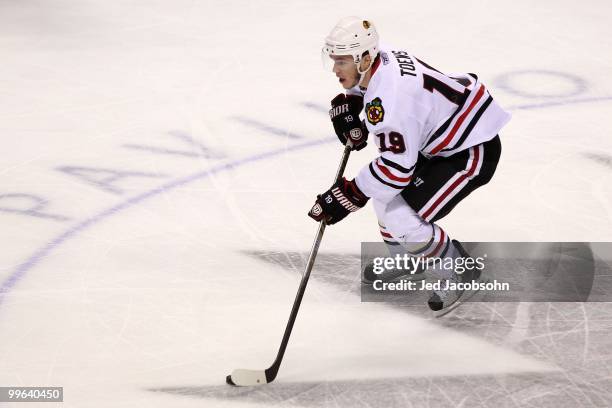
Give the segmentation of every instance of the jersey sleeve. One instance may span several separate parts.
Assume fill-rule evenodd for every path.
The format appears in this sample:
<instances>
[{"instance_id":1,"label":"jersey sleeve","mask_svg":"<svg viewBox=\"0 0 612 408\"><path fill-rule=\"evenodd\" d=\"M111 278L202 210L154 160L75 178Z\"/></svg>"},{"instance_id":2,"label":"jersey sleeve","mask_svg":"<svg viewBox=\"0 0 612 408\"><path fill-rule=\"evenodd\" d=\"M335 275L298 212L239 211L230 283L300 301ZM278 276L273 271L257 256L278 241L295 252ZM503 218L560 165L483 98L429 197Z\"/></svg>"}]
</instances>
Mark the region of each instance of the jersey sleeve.
<instances>
[{"instance_id":1,"label":"jersey sleeve","mask_svg":"<svg viewBox=\"0 0 612 408\"><path fill-rule=\"evenodd\" d=\"M398 96L375 96L367 101L365 109L366 119L366 125L378 148L380 155L367 165L363 167L356 178L356 183L364 194L379 201L386 203L390 201L404 189L411 182L420 148L426 110L415 98L410 95L405 94Z\"/></svg>"}]
</instances>

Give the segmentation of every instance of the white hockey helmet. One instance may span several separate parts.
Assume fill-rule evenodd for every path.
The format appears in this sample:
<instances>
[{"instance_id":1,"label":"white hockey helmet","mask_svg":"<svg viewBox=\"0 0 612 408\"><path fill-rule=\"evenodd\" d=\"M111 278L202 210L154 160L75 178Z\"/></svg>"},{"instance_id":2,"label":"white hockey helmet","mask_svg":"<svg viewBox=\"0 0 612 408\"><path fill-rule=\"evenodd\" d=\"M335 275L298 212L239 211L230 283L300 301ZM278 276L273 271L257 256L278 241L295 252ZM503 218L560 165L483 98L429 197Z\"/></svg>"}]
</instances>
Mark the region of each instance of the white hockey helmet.
<instances>
[{"instance_id":1,"label":"white hockey helmet","mask_svg":"<svg viewBox=\"0 0 612 408\"><path fill-rule=\"evenodd\" d=\"M351 16L342 18L331 31L329 35L325 38L325 44L322 50L322 58L325 66L329 67L330 57L336 55L351 55L359 73L363 74L368 71L372 64L362 72L360 69L360 64L366 50L373 60L378 55L379 49L379 36L374 26L370 21Z\"/></svg>"}]
</instances>

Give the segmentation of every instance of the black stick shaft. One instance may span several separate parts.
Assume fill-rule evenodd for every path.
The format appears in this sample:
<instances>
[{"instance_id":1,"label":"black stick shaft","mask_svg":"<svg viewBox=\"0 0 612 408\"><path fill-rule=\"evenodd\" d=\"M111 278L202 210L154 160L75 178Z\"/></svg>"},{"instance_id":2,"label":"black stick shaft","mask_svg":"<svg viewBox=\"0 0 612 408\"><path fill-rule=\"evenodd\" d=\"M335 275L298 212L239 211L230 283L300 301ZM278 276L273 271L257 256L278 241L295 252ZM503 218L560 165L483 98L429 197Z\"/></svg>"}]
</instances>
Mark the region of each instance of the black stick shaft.
<instances>
[{"instance_id":1,"label":"black stick shaft","mask_svg":"<svg viewBox=\"0 0 612 408\"><path fill-rule=\"evenodd\" d=\"M301 303L318 251L326 227L326 223L323 219L320 223L306 266L305 271L300 283L289 318L275 361L269 368L265 370L266 378L268 383L272 382L276 377L285 352ZM335 177L334 183L338 181L342 176L346 167L351 150L351 146L347 144L344 149L340 164Z\"/></svg>"}]
</instances>

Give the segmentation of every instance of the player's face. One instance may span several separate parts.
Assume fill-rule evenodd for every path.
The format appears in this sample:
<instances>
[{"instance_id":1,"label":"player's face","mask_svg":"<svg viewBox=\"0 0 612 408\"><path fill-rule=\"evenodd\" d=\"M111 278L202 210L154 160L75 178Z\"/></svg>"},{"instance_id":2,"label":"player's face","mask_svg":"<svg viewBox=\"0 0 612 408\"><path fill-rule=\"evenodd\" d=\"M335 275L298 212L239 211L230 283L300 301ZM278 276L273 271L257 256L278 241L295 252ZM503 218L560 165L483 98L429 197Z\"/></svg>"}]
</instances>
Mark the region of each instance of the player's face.
<instances>
[{"instance_id":1,"label":"player's face","mask_svg":"<svg viewBox=\"0 0 612 408\"><path fill-rule=\"evenodd\" d=\"M334 61L333 70L344 89L349 89L357 85L359 81L359 74L358 72L352 56L349 55L345 56L329 56Z\"/></svg>"}]
</instances>

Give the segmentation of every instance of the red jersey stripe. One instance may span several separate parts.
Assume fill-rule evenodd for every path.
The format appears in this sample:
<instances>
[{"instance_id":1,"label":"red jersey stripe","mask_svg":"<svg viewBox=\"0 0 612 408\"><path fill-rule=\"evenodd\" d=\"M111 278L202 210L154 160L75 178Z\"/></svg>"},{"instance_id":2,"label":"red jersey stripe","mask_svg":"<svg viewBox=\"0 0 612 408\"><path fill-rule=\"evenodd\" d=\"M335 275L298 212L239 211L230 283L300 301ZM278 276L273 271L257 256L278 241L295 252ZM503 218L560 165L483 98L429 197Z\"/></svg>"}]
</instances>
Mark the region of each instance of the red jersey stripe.
<instances>
[{"instance_id":1,"label":"red jersey stripe","mask_svg":"<svg viewBox=\"0 0 612 408\"><path fill-rule=\"evenodd\" d=\"M445 232L440 227L441 236L440 234L440 239L437 246L436 247L432 252L426 255L423 256L426 257L426 258L434 256L434 254L436 254L444 244L446 240Z\"/></svg>"},{"instance_id":2,"label":"red jersey stripe","mask_svg":"<svg viewBox=\"0 0 612 408\"><path fill-rule=\"evenodd\" d=\"M474 150L474 156L471 167L467 173L461 175L432 205L421 215L426 221L429 216L446 197L459 185L467 178L471 177L474 173L478 165L480 159L479 148L478 146L470 148Z\"/></svg>"},{"instance_id":3,"label":"red jersey stripe","mask_svg":"<svg viewBox=\"0 0 612 408\"><path fill-rule=\"evenodd\" d=\"M441 150L448 145L455 135L457 131L467 116L473 109L478 102L482 97L486 88L482 84L468 108L460 115L455 124L451 130L446 138L437 146L431 150L430 154L435 155Z\"/></svg>"},{"instance_id":4,"label":"red jersey stripe","mask_svg":"<svg viewBox=\"0 0 612 408\"><path fill-rule=\"evenodd\" d=\"M385 176L394 181L405 183L409 183L411 179L411 176L407 177L400 177L396 176L385 166L380 164L377 158L376 163L377 167L382 171Z\"/></svg>"}]
</instances>

